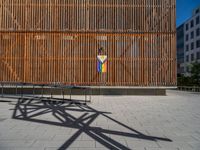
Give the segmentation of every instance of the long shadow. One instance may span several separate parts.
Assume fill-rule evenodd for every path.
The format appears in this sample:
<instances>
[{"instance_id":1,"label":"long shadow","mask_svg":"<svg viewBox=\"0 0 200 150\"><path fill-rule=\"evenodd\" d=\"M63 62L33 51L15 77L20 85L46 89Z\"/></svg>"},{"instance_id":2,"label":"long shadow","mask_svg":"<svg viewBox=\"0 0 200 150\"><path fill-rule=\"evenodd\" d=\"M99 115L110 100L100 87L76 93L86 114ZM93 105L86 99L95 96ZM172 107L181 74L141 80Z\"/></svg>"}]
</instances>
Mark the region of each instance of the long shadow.
<instances>
[{"instance_id":1,"label":"long shadow","mask_svg":"<svg viewBox=\"0 0 200 150\"><path fill-rule=\"evenodd\" d=\"M71 136L64 144L60 146L59 150L67 149L83 132L99 143L103 145L109 149L118 149L129 150L131 149L122 144L107 136L106 134L110 134L114 135L140 139L152 141L161 141L172 142L172 140L166 138L151 136L146 135L128 126L121 122L120 122L109 116L110 112L99 111L87 105L83 105L78 103L75 103L68 101L64 103L62 101L40 100L31 99L25 98L27 99L18 99L18 100L15 106L12 118L15 119L23 120L40 123L61 126L69 128L74 128L79 130ZM122 131L104 129L100 127L96 127L90 126L100 115L129 130L131 132L120 132ZM55 119L55 121L45 120L41 119L42 115L48 114L49 112ZM71 112L77 112L81 113L80 117L74 117Z\"/></svg>"}]
</instances>

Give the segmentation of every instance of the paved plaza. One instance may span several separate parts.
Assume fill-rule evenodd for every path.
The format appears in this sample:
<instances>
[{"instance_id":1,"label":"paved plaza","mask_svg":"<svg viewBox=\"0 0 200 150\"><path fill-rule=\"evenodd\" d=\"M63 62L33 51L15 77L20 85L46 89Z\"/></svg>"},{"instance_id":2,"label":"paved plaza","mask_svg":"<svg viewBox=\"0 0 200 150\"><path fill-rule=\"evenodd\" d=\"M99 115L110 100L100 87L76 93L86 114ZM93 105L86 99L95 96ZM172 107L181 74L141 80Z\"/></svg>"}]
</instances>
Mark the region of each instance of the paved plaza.
<instances>
[{"instance_id":1,"label":"paved plaza","mask_svg":"<svg viewBox=\"0 0 200 150\"><path fill-rule=\"evenodd\" d=\"M23 99L16 99L8 96L0 99L0 149L3 150L52 150L57 149L86 150L91 150L95 149L100 150L108 149L139 150L200 150L200 94L177 91L167 91L167 96L92 96L92 102L87 105L80 104L77 100L75 104L68 101L64 103L61 101L50 101L45 98L39 98L27 97ZM73 96L72 98L78 100L85 98Z\"/></svg>"}]
</instances>

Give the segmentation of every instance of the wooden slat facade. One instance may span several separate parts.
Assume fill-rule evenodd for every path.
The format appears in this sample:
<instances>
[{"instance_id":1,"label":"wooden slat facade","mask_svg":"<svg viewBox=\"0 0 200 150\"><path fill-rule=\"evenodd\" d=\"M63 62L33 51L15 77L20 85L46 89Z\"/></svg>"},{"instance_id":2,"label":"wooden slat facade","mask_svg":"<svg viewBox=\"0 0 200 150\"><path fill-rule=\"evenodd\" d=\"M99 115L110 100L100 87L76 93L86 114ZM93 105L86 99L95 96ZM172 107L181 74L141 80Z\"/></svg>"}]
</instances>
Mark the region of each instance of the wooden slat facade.
<instances>
[{"instance_id":1,"label":"wooden slat facade","mask_svg":"<svg viewBox=\"0 0 200 150\"><path fill-rule=\"evenodd\" d=\"M16 82L39 83L49 84L54 83L62 83L68 85L85 85L96 86L100 85L113 86L176 86L176 45L175 0L5 0L0 2L0 81ZM97 60L98 50L101 46L105 49L104 53L108 56L108 68L107 73L97 73Z\"/></svg>"}]
</instances>

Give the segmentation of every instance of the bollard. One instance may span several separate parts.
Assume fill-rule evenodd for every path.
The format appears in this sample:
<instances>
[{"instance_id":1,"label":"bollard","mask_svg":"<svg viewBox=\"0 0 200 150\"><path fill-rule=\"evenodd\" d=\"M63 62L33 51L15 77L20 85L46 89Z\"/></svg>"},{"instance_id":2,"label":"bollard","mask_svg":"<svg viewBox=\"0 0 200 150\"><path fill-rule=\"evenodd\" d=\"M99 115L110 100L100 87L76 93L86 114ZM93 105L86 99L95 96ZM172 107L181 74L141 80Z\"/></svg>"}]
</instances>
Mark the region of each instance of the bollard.
<instances>
[{"instance_id":1,"label":"bollard","mask_svg":"<svg viewBox=\"0 0 200 150\"><path fill-rule=\"evenodd\" d=\"M87 97L87 88L85 88L85 103L86 105Z\"/></svg>"},{"instance_id":2,"label":"bollard","mask_svg":"<svg viewBox=\"0 0 200 150\"><path fill-rule=\"evenodd\" d=\"M21 98L23 98L23 85L22 83L21 90Z\"/></svg>"},{"instance_id":3,"label":"bollard","mask_svg":"<svg viewBox=\"0 0 200 150\"><path fill-rule=\"evenodd\" d=\"M65 97L64 96L64 88L62 86L62 90L63 100L63 102Z\"/></svg>"},{"instance_id":4,"label":"bollard","mask_svg":"<svg viewBox=\"0 0 200 150\"><path fill-rule=\"evenodd\" d=\"M35 97L35 85L33 83L33 94L32 92L34 99Z\"/></svg>"},{"instance_id":5,"label":"bollard","mask_svg":"<svg viewBox=\"0 0 200 150\"><path fill-rule=\"evenodd\" d=\"M18 92L17 87L18 87L16 83L16 90L15 88L16 95L17 97Z\"/></svg>"},{"instance_id":6,"label":"bollard","mask_svg":"<svg viewBox=\"0 0 200 150\"><path fill-rule=\"evenodd\" d=\"M42 85L42 97L43 99L44 89L44 85Z\"/></svg>"},{"instance_id":7,"label":"bollard","mask_svg":"<svg viewBox=\"0 0 200 150\"><path fill-rule=\"evenodd\" d=\"M91 103L92 96L92 92L91 88L89 88L90 94L90 101L89 102Z\"/></svg>"},{"instance_id":8,"label":"bollard","mask_svg":"<svg viewBox=\"0 0 200 150\"><path fill-rule=\"evenodd\" d=\"M4 97L3 92L4 94L3 87L3 83L1 83L2 88L1 91L1 97Z\"/></svg>"},{"instance_id":9,"label":"bollard","mask_svg":"<svg viewBox=\"0 0 200 150\"><path fill-rule=\"evenodd\" d=\"M71 97L72 92L72 88L70 88L70 102L72 100Z\"/></svg>"},{"instance_id":10,"label":"bollard","mask_svg":"<svg viewBox=\"0 0 200 150\"><path fill-rule=\"evenodd\" d=\"M50 90L51 98L50 96L51 100L53 98L52 89L53 86L52 85Z\"/></svg>"}]
</instances>

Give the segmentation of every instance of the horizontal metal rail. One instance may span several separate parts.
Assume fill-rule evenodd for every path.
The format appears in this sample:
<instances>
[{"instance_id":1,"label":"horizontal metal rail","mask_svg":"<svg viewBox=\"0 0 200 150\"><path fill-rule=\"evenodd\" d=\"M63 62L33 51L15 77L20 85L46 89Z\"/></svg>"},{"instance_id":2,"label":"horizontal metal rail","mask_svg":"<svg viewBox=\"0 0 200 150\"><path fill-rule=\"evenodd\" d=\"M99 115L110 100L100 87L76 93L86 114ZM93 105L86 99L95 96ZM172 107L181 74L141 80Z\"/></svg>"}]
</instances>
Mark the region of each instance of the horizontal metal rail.
<instances>
[{"instance_id":1,"label":"horizontal metal rail","mask_svg":"<svg viewBox=\"0 0 200 150\"><path fill-rule=\"evenodd\" d=\"M61 101L65 102L65 100L70 100L73 104L72 94L73 90L78 89L83 90L83 94L85 98L84 100L84 104L87 104L87 102L91 102L92 97L91 99L92 92L90 87L73 86L71 85L53 84L36 84L26 83L8 82L0 82L1 90L1 96L2 98L7 96L4 91L5 88L15 87L15 95L13 96L20 96L20 98L24 98L27 94L24 92L26 88L31 88L32 90L32 94L29 93L28 96L31 96L31 94L34 99L36 95L35 90L37 87L41 88L41 92L39 95L37 92L37 96L41 95L41 98L45 98L44 95L44 89L45 89L49 88L51 92L50 91L50 95L49 100L53 100L54 99L53 94L53 90L57 89L60 90L60 94L62 97L63 98L58 100L63 100ZM69 93L70 98L68 99L65 98L65 94L64 90L65 90L68 89L70 90L70 95ZM88 98L89 96L89 100Z\"/></svg>"},{"instance_id":2,"label":"horizontal metal rail","mask_svg":"<svg viewBox=\"0 0 200 150\"><path fill-rule=\"evenodd\" d=\"M194 86L178 86L178 90L185 91L198 92L200 92L200 87Z\"/></svg>"}]
</instances>

